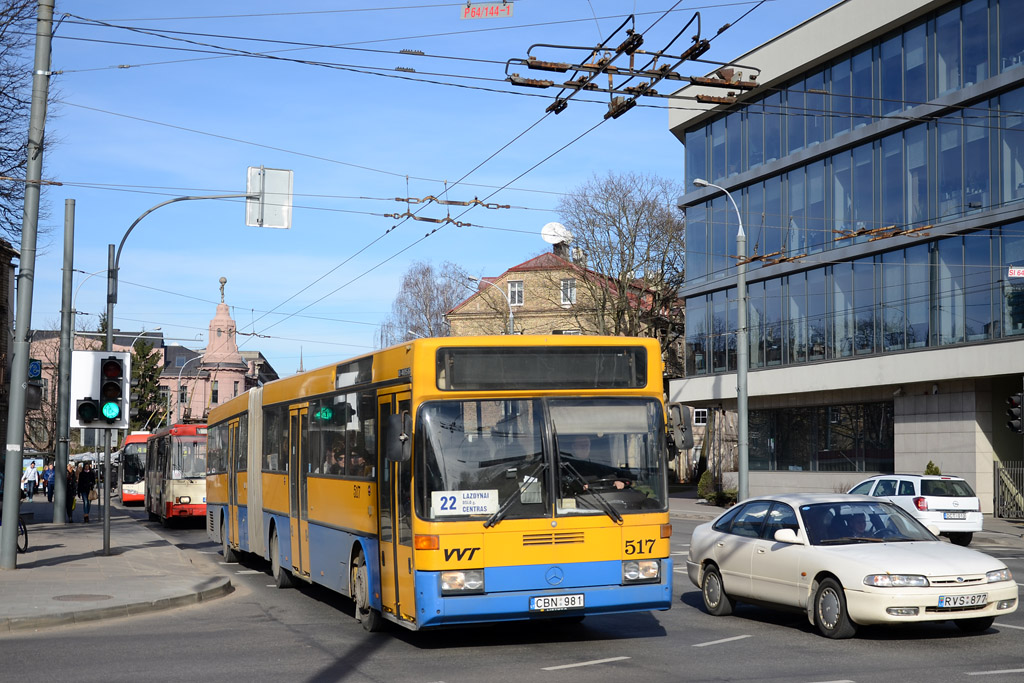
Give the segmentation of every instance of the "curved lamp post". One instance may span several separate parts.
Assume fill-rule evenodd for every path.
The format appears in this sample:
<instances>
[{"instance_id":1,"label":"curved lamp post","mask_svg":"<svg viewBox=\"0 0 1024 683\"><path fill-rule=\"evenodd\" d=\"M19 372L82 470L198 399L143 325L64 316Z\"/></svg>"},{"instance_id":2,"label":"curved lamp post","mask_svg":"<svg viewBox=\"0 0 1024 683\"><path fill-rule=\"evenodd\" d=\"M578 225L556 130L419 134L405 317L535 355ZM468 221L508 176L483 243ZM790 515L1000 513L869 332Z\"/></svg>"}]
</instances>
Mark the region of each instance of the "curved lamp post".
<instances>
[{"instance_id":1,"label":"curved lamp post","mask_svg":"<svg viewBox=\"0 0 1024 683\"><path fill-rule=\"evenodd\" d=\"M467 279L473 282L488 284L496 289L500 292L508 307L509 315L508 326L508 330L507 334L511 335L514 334L514 326L513 311L511 301L506 292L500 287L489 281L473 276L467 276Z\"/></svg>"},{"instance_id":2,"label":"curved lamp post","mask_svg":"<svg viewBox=\"0 0 1024 683\"><path fill-rule=\"evenodd\" d=\"M698 178L693 180L693 184L698 187L709 187L722 191L729 200L736 213L738 222L737 243L738 260L737 265L738 317L737 342L737 413L738 485L737 501L742 501L749 497L748 414L748 395L747 384L748 350L747 309L748 296L746 282L746 237L743 226L742 216L734 199L729 191L720 186Z\"/></svg>"},{"instance_id":3,"label":"curved lamp post","mask_svg":"<svg viewBox=\"0 0 1024 683\"><path fill-rule=\"evenodd\" d=\"M176 408L176 415L175 424L180 423L180 417L181 413L180 409L181 387L181 378L183 371L188 364L202 358L202 354L197 356L185 362L179 371L177 382L177 390L175 402Z\"/></svg>"}]
</instances>

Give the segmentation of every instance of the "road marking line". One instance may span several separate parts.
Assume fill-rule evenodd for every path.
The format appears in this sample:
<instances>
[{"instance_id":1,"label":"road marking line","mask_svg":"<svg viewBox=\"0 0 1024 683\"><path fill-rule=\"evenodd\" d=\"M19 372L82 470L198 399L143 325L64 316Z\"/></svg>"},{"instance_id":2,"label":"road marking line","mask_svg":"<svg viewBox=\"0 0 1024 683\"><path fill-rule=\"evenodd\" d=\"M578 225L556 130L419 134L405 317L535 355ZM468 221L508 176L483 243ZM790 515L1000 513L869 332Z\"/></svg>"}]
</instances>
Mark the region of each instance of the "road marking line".
<instances>
[{"instance_id":1,"label":"road marking line","mask_svg":"<svg viewBox=\"0 0 1024 683\"><path fill-rule=\"evenodd\" d=\"M828 681L824 681L812 682L815 683L855 683L855 681L848 679L840 679L842 680Z\"/></svg>"},{"instance_id":2,"label":"road marking line","mask_svg":"<svg viewBox=\"0 0 1024 683\"><path fill-rule=\"evenodd\" d=\"M742 635L734 637L718 640L698 644L694 644L693 647L702 647L726 643L744 639L751 637L751 635Z\"/></svg>"},{"instance_id":3,"label":"road marking line","mask_svg":"<svg viewBox=\"0 0 1024 683\"><path fill-rule=\"evenodd\" d=\"M972 676L995 675L1013 673L1024 673L1024 669L1015 669L1013 670L999 670L995 671L973 672L966 672L966 675Z\"/></svg>"},{"instance_id":4,"label":"road marking line","mask_svg":"<svg viewBox=\"0 0 1024 683\"><path fill-rule=\"evenodd\" d=\"M263 574L263 571L257 570L246 569L244 570L239 570L235 572L237 575L250 574Z\"/></svg>"},{"instance_id":5,"label":"road marking line","mask_svg":"<svg viewBox=\"0 0 1024 683\"><path fill-rule=\"evenodd\" d=\"M587 666L631 659L627 656L619 656L621 657L616 657L590 661L573 664L561 665L541 668L542 670L549 671Z\"/></svg>"},{"instance_id":6,"label":"road marking line","mask_svg":"<svg viewBox=\"0 0 1024 683\"><path fill-rule=\"evenodd\" d=\"M674 573L686 574L689 572L685 569L677 568L673 569Z\"/></svg>"},{"instance_id":7,"label":"road marking line","mask_svg":"<svg viewBox=\"0 0 1024 683\"><path fill-rule=\"evenodd\" d=\"M276 588L276 584L266 584L266 587L275 588Z\"/></svg>"},{"instance_id":8,"label":"road marking line","mask_svg":"<svg viewBox=\"0 0 1024 683\"><path fill-rule=\"evenodd\" d=\"M1024 630L1024 626L1019 626L1007 624L1000 623L996 623L995 626L1002 628L1009 628L1013 629Z\"/></svg>"},{"instance_id":9,"label":"road marking line","mask_svg":"<svg viewBox=\"0 0 1024 683\"><path fill-rule=\"evenodd\" d=\"M688 555L688 551L678 551L674 552L669 553L672 555Z\"/></svg>"}]
</instances>

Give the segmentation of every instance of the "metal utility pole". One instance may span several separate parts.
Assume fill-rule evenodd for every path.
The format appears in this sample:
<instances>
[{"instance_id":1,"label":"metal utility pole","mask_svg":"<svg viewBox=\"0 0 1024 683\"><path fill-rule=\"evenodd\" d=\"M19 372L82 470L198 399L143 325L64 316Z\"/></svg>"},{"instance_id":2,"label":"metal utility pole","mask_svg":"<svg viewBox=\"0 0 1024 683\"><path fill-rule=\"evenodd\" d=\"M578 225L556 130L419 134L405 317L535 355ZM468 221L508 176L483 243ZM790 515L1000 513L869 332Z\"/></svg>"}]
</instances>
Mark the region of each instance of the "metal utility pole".
<instances>
[{"instance_id":1,"label":"metal utility pole","mask_svg":"<svg viewBox=\"0 0 1024 683\"><path fill-rule=\"evenodd\" d=\"M52 519L54 524L65 525L67 492L67 484L66 480L69 449L70 419L70 378L71 372L73 317L72 306L75 200L68 198L65 202L65 221L60 342L57 371L58 381L57 416L57 449L55 467L53 509Z\"/></svg>"},{"instance_id":2,"label":"metal utility pole","mask_svg":"<svg viewBox=\"0 0 1024 683\"><path fill-rule=\"evenodd\" d=\"M39 0L28 141L24 206L17 285L17 307L10 384L10 398L6 442L5 488L8 493L3 500L3 516L10 521L0 528L0 569L11 570L16 568L17 519L20 497L17 492L20 486L24 445L25 397L28 375L32 302L44 140L44 131L47 105L52 23L54 0Z\"/></svg>"}]
</instances>

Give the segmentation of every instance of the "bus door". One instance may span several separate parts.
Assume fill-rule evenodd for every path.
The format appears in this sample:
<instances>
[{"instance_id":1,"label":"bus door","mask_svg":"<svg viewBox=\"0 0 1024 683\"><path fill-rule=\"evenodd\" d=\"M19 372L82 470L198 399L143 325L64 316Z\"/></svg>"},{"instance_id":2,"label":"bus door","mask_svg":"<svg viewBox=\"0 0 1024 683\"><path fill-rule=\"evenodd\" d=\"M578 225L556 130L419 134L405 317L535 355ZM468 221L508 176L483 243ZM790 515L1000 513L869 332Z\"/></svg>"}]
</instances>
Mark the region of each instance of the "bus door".
<instances>
[{"instance_id":1,"label":"bus door","mask_svg":"<svg viewBox=\"0 0 1024 683\"><path fill-rule=\"evenodd\" d=\"M238 480L239 474L237 470L238 456L238 450L240 446L239 433L239 420L234 420L229 424L227 457L228 487L228 517L230 528L229 538L236 544L240 543L238 520Z\"/></svg>"},{"instance_id":2,"label":"bus door","mask_svg":"<svg viewBox=\"0 0 1024 683\"><path fill-rule=\"evenodd\" d=\"M389 417L411 409L411 394L407 389L399 392L378 397L378 423L379 427L378 450L378 495L381 596L382 610L406 621L415 621L415 606L412 521L412 462L392 463L386 459L386 446L389 434Z\"/></svg>"},{"instance_id":3,"label":"bus door","mask_svg":"<svg viewBox=\"0 0 1024 683\"><path fill-rule=\"evenodd\" d=\"M291 554L293 571L302 576L309 576L309 561L307 499L307 467L308 403L300 406L292 406L289 411L289 465Z\"/></svg>"}]
</instances>

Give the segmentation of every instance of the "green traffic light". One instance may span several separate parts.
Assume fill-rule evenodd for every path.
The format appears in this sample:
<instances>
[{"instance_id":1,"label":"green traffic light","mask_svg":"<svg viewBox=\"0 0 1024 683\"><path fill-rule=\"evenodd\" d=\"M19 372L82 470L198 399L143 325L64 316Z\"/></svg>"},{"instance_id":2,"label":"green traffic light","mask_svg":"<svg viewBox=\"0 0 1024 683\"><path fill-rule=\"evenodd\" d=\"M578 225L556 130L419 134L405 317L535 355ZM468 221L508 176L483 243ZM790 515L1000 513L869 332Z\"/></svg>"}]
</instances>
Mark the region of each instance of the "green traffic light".
<instances>
[{"instance_id":1,"label":"green traffic light","mask_svg":"<svg viewBox=\"0 0 1024 683\"><path fill-rule=\"evenodd\" d=\"M102 405L101 410L104 417L109 420L114 420L120 415L120 406L115 402L107 402Z\"/></svg>"},{"instance_id":2,"label":"green traffic light","mask_svg":"<svg viewBox=\"0 0 1024 683\"><path fill-rule=\"evenodd\" d=\"M333 412L331 408L326 406L323 406L318 410L314 413L313 418L319 420L330 420L333 416Z\"/></svg>"}]
</instances>

